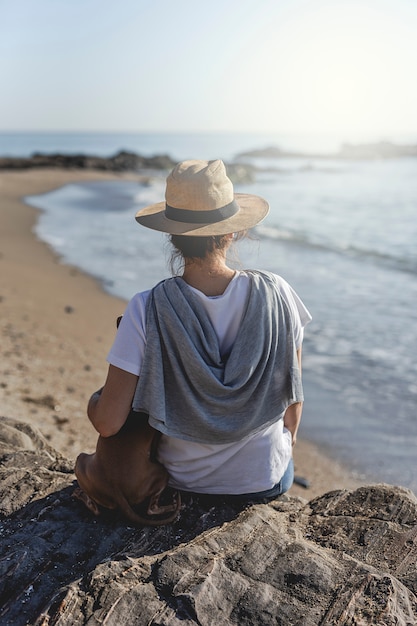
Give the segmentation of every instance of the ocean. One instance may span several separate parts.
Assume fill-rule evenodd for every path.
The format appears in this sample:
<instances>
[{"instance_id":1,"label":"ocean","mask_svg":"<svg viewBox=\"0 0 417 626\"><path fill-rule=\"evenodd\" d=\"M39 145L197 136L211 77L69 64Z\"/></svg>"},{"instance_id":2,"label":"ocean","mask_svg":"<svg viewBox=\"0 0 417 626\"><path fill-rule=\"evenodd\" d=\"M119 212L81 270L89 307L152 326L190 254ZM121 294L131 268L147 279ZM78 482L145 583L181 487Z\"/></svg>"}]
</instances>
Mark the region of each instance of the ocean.
<instances>
[{"instance_id":1,"label":"ocean","mask_svg":"<svg viewBox=\"0 0 417 626\"><path fill-rule=\"evenodd\" d=\"M367 141L371 138L243 134L61 133L0 133L0 155L27 156L34 152L88 153L107 157L124 148L145 155L168 154L177 161L187 158L219 158L232 162L240 152L275 145L283 149L323 155L319 158L306 157L271 159L245 158L260 167L254 183L236 186L236 190L259 194L270 202L270 215L254 232L254 237L238 244L235 266L263 268L276 272L288 280L310 310L314 320L306 329L303 353L305 404L300 435L322 446L326 453L346 464L364 479L406 486L417 491L417 159L403 158L384 160L345 161L322 156L336 152L343 140ZM169 252L165 236L139 227L133 218L137 209L164 198L164 175L154 171L145 185L139 181L112 181L71 184L42 196L26 198L27 203L42 210L36 226L36 235L51 246L67 264L75 265L99 279L107 292L127 299L168 275ZM403 143L416 143L416 137L401 137Z\"/></svg>"}]
</instances>

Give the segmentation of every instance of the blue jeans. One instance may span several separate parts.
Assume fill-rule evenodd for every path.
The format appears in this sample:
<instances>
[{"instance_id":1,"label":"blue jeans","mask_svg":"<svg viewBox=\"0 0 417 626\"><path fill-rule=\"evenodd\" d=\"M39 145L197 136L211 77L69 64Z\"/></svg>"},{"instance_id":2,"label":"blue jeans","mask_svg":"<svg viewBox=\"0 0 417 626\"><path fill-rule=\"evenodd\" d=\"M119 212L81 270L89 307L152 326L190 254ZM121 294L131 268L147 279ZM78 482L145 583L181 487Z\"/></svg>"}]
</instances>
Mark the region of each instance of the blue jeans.
<instances>
[{"instance_id":1,"label":"blue jeans","mask_svg":"<svg viewBox=\"0 0 417 626\"><path fill-rule=\"evenodd\" d=\"M261 503L265 503L272 500L288 491L293 484L294 476L294 465L292 457L280 481L270 489L266 491L239 495L241 496L234 496L252 502Z\"/></svg>"},{"instance_id":2,"label":"blue jeans","mask_svg":"<svg viewBox=\"0 0 417 626\"><path fill-rule=\"evenodd\" d=\"M294 468L293 459L291 458L287 467L281 479L278 483L268 490L246 494L227 495L225 494L202 494L190 492L182 492L186 498L191 495L197 498L200 502L213 506L222 502L226 502L238 504L262 503L266 503L285 493L292 486L294 478Z\"/></svg>"}]
</instances>

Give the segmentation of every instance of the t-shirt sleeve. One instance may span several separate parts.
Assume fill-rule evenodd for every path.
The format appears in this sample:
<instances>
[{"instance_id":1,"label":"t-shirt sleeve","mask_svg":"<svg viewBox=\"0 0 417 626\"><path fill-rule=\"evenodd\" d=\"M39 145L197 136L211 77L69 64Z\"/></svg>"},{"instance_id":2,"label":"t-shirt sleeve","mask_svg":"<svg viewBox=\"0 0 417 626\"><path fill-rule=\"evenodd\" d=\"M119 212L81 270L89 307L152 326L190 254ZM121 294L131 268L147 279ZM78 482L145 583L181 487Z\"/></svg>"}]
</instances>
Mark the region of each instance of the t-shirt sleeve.
<instances>
[{"instance_id":1,"label":"t-shirt sleeve","mask_svg":"<svg viewBox=\"0 0 417 626\"><path fill-rule=\"evenodd\" d=\"M139 375L141 370L146 344L146 302L149 295L150 291L146 291L137 294L131 299L127 306L121 321L113 344L107 356L108 363L135 375Z\"/></svg>"},{"instance_id":2,"label":"t-shirt sleeve","mask_svg":"<svg viewBox=\"0 0 417 626\"><path fill-rule=\"evenodd\" d=\"M295 342L297 350L301 347L303 341L304 331L304 327L312 320L312 316L298 295L290 285L281 277L276 275L280 286L280 290L281 294L287 303L293 316L295 337Z\"/></svg>"}]
</instances>

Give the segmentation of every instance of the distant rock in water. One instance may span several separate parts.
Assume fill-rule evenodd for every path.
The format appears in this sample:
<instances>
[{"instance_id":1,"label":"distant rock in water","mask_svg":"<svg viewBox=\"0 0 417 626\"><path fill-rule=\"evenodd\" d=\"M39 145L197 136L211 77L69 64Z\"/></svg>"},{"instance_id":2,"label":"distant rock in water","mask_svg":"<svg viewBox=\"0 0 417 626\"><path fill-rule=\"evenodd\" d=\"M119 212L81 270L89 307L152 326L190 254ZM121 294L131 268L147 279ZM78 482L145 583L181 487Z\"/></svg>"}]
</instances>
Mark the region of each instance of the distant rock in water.
<instances>
[{"instance_id":1,"label":"distant rock in water","mask_svg":"<svg viewBox=\"0 0 417 626\"><path fill-rule=\"evenodd\" d=\"M353 491L337 490L308 502L298 497L284 496L266 505L254 505L243 509L229 503L186 499L178 521L165 527L134 529L116 514L109 511L97 519L71 496L74 486L73 463L56 452L37 431L24 422L0 418L0 620L1 626L99 624L149 624L171 626L220 624L224 626L294 624L374 625L417 624L417 498L407 489L385 485L366 486Z\"/></svg>"},{"instance_id":2,"label":"distant rock in water","mask_svg":"<svg viewBox=\"0 0 417 626\"><path fill-rule=\"evenodd\" d=\"M361 160L390 159L406 157L417 157L417 145L399 145L385 140L380 142L365 144L353 144L347 143L343 144L338 152L329 154L296 152L283 150L276 146L271 146L264 148L247 151L239 154L236 158L262 158L269 159L292 158L328 159Z\"/></svg>"},{"instance_id":3,"label":"distant rock in water","mask_svg":"<svg viewBox=\"0 0 417 626\"><path fill-rule=\"evenodd\" d=\"M243 152L238 154L236 158L243 158L247 157L252 158L272 158L270 159L280 158L288 154L296 154L294 153L287 153L279 148L278 146L269 146L267 147Z\"/></svg>"},{"instance_id":4,"label":"distant rock in water","mask_svg":"<svg viewBox=\"0 0 417 626\"><path fill-rule=\"evenodd\" d=\"M417 145L400 145L387 141L382 141L377 143L361 144L351 144L349 143L343 144L338 154L339 158L346 159L390 159L406 157L417 157Z\"/></svg>"}]
</instances>

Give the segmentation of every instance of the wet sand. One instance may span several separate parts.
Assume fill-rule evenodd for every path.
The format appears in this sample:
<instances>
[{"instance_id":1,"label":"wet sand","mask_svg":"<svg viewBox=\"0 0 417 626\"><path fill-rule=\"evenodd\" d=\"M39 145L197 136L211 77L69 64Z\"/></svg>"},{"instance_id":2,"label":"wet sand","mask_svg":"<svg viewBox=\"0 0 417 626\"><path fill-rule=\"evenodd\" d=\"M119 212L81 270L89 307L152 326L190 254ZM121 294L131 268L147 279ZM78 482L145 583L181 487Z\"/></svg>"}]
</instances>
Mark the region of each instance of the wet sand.
<instances>
[{"instance_id":1,"label":"wet sand","mask_svg":"<svg viewBox=\"0 0 417 626\"><path fill-rule=\"evenodd\" d=\"M114 337L116 317L123 313L126 302L105 293L98 282L75 268L63 264L47 245L37 239L33 232L38 211L24 204L23 198L28 195L40 194L74 181L122 178L126 175L113 175L101 172L39 169L40 170L0 171L0 308L1 316L0 415L26 421L36 426L54 447L67 457L74 459L80 451L90 452L94 450L97 436L86 415L87 401L92 392L103 384L107 370L106 355ZM308 479L310 486L308 490L294 484L290 493L309 499L330 490L355 487L361 484L360 480L314 445L300 438L294 453L296 474Z\"/></svg>"}]
</instances>

